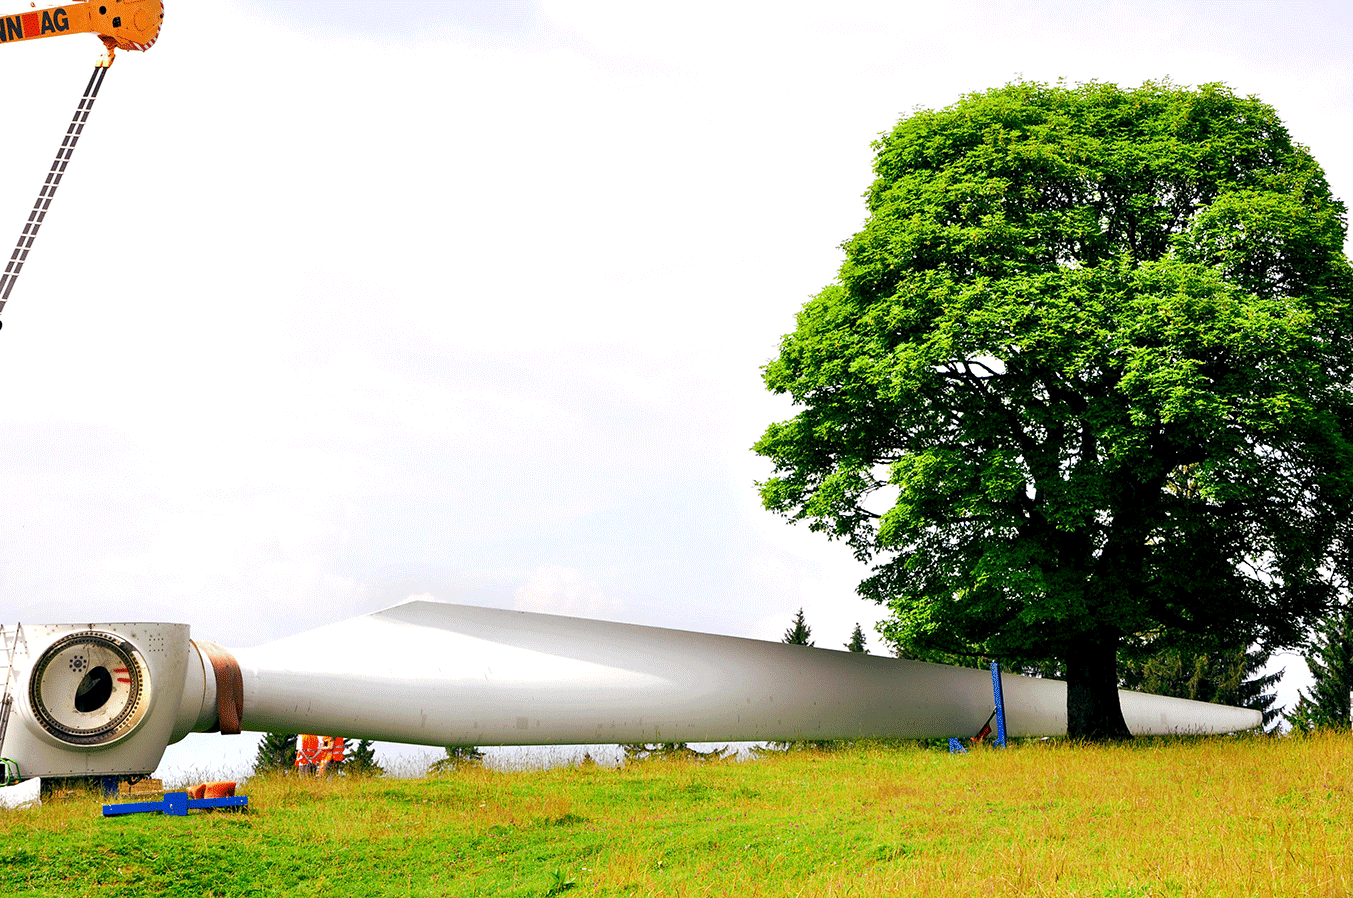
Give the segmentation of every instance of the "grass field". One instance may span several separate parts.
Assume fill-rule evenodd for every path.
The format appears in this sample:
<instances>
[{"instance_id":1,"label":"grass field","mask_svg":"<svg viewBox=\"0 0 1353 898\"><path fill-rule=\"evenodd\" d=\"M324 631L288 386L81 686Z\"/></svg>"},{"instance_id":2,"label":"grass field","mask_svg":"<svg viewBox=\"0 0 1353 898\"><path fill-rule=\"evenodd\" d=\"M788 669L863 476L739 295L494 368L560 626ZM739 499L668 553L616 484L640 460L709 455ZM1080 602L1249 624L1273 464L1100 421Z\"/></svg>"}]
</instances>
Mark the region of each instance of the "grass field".
<instances>
[{"instance_id":1,"label":"grass field","mask_svg":"<svg viewBox=\"0 0 1353 898\"><path fill-rule=\"evenodd\" d=\"M1141 743L1118 747L1033 744L961 755L908 746L857 747L832 753L794 752L741 762L651 761L621 769L592 766L504 773L470 768L440 779L308 780L288 776L253 779L241 789L251 800L250 813L101 819L97 797L48 804L40 809L0 813L0 896L182 896L757 895L954 895L1194 896L1353 895L1353 738L1337 735L1304 739L1240 738Z\"/></svg>"}]
</instances>

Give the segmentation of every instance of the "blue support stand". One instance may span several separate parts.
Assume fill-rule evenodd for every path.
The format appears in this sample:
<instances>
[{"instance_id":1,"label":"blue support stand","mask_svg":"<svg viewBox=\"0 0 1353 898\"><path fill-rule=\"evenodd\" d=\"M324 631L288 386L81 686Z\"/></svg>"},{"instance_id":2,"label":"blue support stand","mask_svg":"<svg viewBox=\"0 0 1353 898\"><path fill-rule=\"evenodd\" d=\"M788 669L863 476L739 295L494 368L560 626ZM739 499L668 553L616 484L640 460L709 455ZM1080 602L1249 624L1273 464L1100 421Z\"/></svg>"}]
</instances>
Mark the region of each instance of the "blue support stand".
<instances>
[{"instance_id":1,"label":"blue support stand","mask_svg":"<svg viewBox=\"0 0 1353 898\"><path fill-rule=\"evenodd\" d=\"M1006 724L1001 675L1000 667L998 662L991 662L991 668L996 720L996 739L995 744L999 747L1006 747Z\"/></svg>"},{"instance_id":2,"label":"blue support stand","mask_svg":"<svg viewBox=\"0 0 1353 898\"><path fill-rule=\"evenodd\" d=\"M165 793L163 801L103 805L103 816L108 817L144 813L161 813L167 816L187 816L189 810L206 809L241 808L248 807L248 796L237 796L203 799L191 799L186 792Z\"/></svg>"},{"instance_id":3,"label":"blue support stand","mask_svg":"<svg viewBox=\"0 0 1353 898\"><path fill-rule=\"evenodd\" d=\"M998 662L991 662L991 668L994 708L991 716L974 739L981 740L990 730L990 726L994 719L996 730L995 745L1002 748L1006 746L1006 724L1000 666ZM949 737L949 749L951 753L967 753L961 738Z\"/></svg>"}]
</instances>

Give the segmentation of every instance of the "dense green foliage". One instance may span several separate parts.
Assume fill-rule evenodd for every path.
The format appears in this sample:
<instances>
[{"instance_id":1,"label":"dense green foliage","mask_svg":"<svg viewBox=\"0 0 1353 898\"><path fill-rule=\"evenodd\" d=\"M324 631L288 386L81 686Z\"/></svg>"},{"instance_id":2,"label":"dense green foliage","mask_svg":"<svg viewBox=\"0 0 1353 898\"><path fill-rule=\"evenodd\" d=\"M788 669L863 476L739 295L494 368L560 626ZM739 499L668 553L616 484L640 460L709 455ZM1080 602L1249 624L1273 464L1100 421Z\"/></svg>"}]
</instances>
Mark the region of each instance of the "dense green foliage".
<instances>
[{"instance_id":1,"label":"dense green foliage","mask_svg":"<svg viewBox=\"0 0 1353 898\"><path fill-rule=\"evenodd\" d=\"M253 773L257 775L265 772L291 770L295 765L297 750L297 734L265 733L260 739L253 767Z\"/></svg>"},{"instance_id":2,"label":"dense green foliage","mask_svg":"<svg viewBox=\"0 0 1353 898\"><path fill-rule=\"evenodd\" d=\"M853 653L868 653L865 637L860 625L857 621L851 635L850 640L843 646L849 651Z\"/></svg>"},{"instance_id":3,"label":"dense green foliage","mask_svg":"<svg viewBox=\"0 0 1353 898\"><path fill-rule=\"evenodd\" d=\"M1353 604L1339 607L1323 621L1316 634L1305 660L1314 680L1309 692L1302 692L1288 719L1294 730L1334 729L1345 730L1350 728L1350 692L1353 688Z\"/></svg>"},{"instance_id":4,"label":"dense green foliage","mask_svg":"<svg viewBox=\"0 0 1353 898\"><path fill-rule=\"evenodd\" d=\"M1342 734L1304 739L1233 738L1086 748L1057 744L1031 744L958 756L904 746L858 747L849 751L780 753L747 763L653 761L618 769L599 766L507 773L472 767L429 780L262 776L243 784L251 812L100 819L98 797L0 814L0 894L8 898L83 896L90 898L381 896L544 896L573 879L572 896L971 896L975 895L1152 896L1349 895L1353 890L1353 854L1348 851L1348 821L1353 815L1353 741Z\"/></svg>"},{"instance_id":5,"label":"dense green foliage","mask_svg":"<svg viewBox=\"0 0 1353 898\"><path fill-rule=\"evenodd\" d=\"M1017 665L1059 664L1067 676L1069 729L1084 738L1126 736L1116 692L1118 649L1128 643L1196 641L1200 645L1295 645L1333 598L1328 576L1353 507L1353 400L1353 277L1344 254L1344 206L1331 196L1320 168L1267 105L1214 84L1191 90L1167 84L1054 86L1018 82L905 118L878 142L867 224L848 242L838 279L807 304L764 375L769 389L790 395L800 410L793 419L770 426L755 448L774 463L774 475L760 485L766 507L849 543L875 569L859 590L894 611L885 635L906 655L990 656Z\"/></svg>"}]
</instances>

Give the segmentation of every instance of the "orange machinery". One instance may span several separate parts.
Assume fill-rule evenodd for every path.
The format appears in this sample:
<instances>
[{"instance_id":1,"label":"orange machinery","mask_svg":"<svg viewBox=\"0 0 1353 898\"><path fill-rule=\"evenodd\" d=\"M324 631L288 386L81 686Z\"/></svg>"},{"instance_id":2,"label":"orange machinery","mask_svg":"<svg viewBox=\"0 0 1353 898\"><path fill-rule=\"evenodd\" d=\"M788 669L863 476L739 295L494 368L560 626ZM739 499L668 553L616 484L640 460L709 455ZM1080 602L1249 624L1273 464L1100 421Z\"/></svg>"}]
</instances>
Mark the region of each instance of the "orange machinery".
<instances>
[{"instance_id":1,"label":"orange machinery","mask_svg":"<svg viewBox=\"0 0 1353 898\"><path fill-rule=\"evenodd\" d=\"M90 0L90 2L73 2L66 5L0 16L0 44L80 33L94 33L104 42L106 53L99 63L103 67L111 65L116 49L146 51L153 45L158 37L164 15L162 0Z\"/></svg>"}]
</instances>

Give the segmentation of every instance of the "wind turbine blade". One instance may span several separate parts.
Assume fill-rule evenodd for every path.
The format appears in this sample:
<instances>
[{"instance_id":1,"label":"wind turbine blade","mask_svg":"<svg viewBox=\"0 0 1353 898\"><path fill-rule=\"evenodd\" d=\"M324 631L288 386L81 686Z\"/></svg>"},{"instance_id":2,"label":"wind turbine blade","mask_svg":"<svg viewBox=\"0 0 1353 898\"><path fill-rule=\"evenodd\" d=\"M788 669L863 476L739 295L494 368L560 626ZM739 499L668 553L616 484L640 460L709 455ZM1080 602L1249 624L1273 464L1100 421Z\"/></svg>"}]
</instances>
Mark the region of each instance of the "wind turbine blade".
<instances>
[{"instance_id":1,"label":"wind turbine blade","mask_svg":"<svg viewBox=\"0 0 1353 898\"><path fill-rule=\"evenodd\" d=\"M243 672L245 730L325 733L428 745L468 745L747 741L876 737L933 738L974 733L993 708L991 677L986 671L724 636L567 617L416 601L253 648L232 650ZM1134 734L1230 732L1258 725L1257 711L1123 691L1121 695L1128 726ZM1004 681L1007 729L1012 736L1062 735L1066 730L1064 682L1006 674Z\"/></svg>"}]
</instances>

